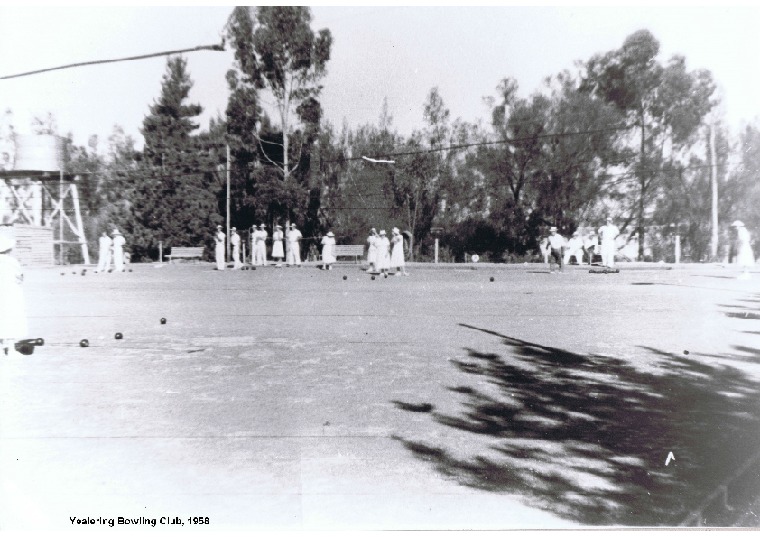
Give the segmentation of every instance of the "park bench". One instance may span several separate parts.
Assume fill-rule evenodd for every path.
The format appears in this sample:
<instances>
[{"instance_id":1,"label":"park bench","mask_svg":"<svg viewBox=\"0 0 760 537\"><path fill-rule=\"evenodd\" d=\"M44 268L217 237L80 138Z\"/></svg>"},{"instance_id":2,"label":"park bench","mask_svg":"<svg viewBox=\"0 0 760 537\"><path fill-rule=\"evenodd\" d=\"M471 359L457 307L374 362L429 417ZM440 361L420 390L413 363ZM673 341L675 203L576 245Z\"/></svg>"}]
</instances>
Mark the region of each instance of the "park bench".
<instances>
[{"instance_id":1,"label":"park bench","mask_svg":"<svg viewBox=\"0 0 760 537\"><path fill-rule=\"evenodd\" d=\"M199 260L202 256L204 251L204 247L172 247L171 254L165 256L169 261L171 263L173 259L179 258L182 259L194 259Z\"/></svg>"},{"instance_id":2,"label":"park bench","mask_svg":"<svg viewBox=\"0 0 760 537\"><path fill-rule=\"evenodd\" d=\"M340 257L354 257L355 262L359 262L359 260L364 254L364 245L336 245L334 250L336 259Z\"/></svg>"}]
</instances>

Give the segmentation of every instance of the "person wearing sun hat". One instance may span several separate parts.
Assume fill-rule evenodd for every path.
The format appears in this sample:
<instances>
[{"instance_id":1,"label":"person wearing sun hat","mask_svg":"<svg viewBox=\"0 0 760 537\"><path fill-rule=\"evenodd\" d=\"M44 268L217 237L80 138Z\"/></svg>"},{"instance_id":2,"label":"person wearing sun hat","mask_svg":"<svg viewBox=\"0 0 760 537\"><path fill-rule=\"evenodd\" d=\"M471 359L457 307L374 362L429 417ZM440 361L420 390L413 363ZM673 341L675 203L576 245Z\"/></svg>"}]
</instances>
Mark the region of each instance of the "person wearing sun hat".
<instances>
[{"instance_id":1,"label":"person wearing sun hat","mask_svg":"<svg viewBox=\"0 0 760 537\"><path fill-rule=\"evenodd\" d=\"M123 247L126 241L123 235L116 229L112 232L113 242L113 250L114 272L124 272L124 254Z\"/></svg>"},{"instance_id":2,"label":"person wearing sun hat","mask_svg":"<svg viewBox=\"0 0 760 537\"><path fill-rule=\"evenodd\" d=\"M289 266L292 264L299 267L301 266L300 243L302 236L301 232L297 228L296 224L292 222L291 227L287 234L288 250L288 257L285 264Z\"/></svg>"},{"instance_id":3,"label":"person wearing sun hat","mask_svg":"<svg viewBox=\"0 0 760 537\"><path fill-rule=\"evenodd\" d=\"M392 230L392 236L390 240L392 247L390 258L390 268L396 268L396 276L403 275L408 275L405 269L404 253L403 248L403 238L398 228L394 227Z\"/></svg>"},{"instance_id":4,"label":"person wearing sun hat","mask_svg":"<svg viewBox=\"0 0 760 537\"><path fill-rule=\"evenodd\" d=\"M335 252L335 245L336 243L334 233L330 231L321 239L322 251L321 255L322 257L322 270L331 270L331 265L336 261Z\"/></svg>"},{"instance_id":5,"label":"person wearing sun hat","mask_svg":"<svg viewBox=\"0 0 760 537\"><path fill-rule=\"evenodd\" d=\"M749 232L742 221L736 220L730 225L737 231L737 236L736 240L737 244L736 249L737 253L736 262L738 267L742 269L742 273L738 279L750 279L749 267L754 266L755 262L751 242L751 237Z\"/></svg>"},{"instance_id":6,"label":"person wearing sun hat","mask_svg":"<svg viewBox=\"0 0 760 537\"><path fill-rule=\"evenodd\" d=\"M253 257L254 259L253 264L257 266L266 266L266 241L268 234L265 228L265 224L263 222L255 232L254 230L254 253Z\"/></svg>"},{"instance_id":7,"label":"person wearing sun hat","mask_svg":"<svg viewBox=\"0 0 760 537\"><path fill-rule=\"evenodd\" d=\"M12 255L12 251L15 246L15 241L8 236L0 235L0 347L3 356L20 357L14 345L17 340L27 337L27 324L25 302L23 292L23 274L20 263Z\"/></svg>"},{"instance_id":8,"label":"person wearing sun hat","mask_svg":"<svg viewBox=\"0 0 760 537\"><path fill-rule=\"evenodd\" d=\"M230 230L230 243L232 247L233 266L233 270L239 270L242 266L240 255L240 248L241 240L240 236L237 231L236 227L232 227Z\"/></svg>"},{"instance_id":9,"label":"person wearing sun hat","mask_svg":"<svg viewBox=\"0 0 760 537\"><path fill-rule=\"evenodd\" d=\"M271 256L275 261L275 267L281 267L284 256L285 257L283 245L284 234L280 225L275 225L275 229L273 232L272 237L273 243Z\"/></svg>"},{"instance_id":10,"label":"person wearing sun hat","mask_svg":"<svg viewBox=\"0 0 760 537\"><path fill-rule=\"evenodd\" d=\"M226 262L225 257L225 242L226 236L222 229L222 225L217 225L216 230L214 237L215 245L215 252L216 270L224 271L225 269Z\"/></svg>"},{"instance_id":11,"label":"person wearing sun hat","mask_svg":"<svg viewBox=\"0 0 760 537\"><path fill-rule=\"evenodd\" d=\"M550 233L548 237L548 244L550 251L549 264L550 272L553 272L552 267L552 260L555 260L558 266L558 271L563 273L563 250L566 244L566 239L561 235L557 233L557 227L552 226L550 229Z\"/></svg>"},{"instance_id":12,"label":"person wearing sun hat","mask_svg":"<svg viewBox=\"0 0 760 537\"><path fill-rule=\"evenodd\" d=\"M385 230L381 230L377 242L377 269L379 272L387 274L390 268L390 243Z\"/></svg>"},{"instance_id":13,"label":"person wearing sun hat","mask_svg":"<svg viewBox=\"0 0 760 537\"><path fill-rule=\"evenodd\" d=\"M368 246L367 258L368 268L369 272L373 272L377 270L377 244L378 236L375 228L371 228L369 236L367 240Z\"/></svg>"}]
</instances>

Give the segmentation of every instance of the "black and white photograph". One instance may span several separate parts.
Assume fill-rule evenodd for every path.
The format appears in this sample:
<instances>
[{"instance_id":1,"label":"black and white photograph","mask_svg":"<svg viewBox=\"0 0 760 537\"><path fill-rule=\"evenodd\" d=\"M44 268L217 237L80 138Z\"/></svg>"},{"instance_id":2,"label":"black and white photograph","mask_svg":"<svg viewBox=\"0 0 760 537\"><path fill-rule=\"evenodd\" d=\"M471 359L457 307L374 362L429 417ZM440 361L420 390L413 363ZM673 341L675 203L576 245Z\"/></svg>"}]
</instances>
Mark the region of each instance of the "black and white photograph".
<instances>
[{"instance_id":1,"label":"black and white photograph","mask_svg":"<svg viewBox=\"0 0 760 537\"><path fill-rule=\"evenodd\" d=\"M428 532L760 529L760 68L760 8L751 3L645 4L328 5L0 6L0 533L137 533Z\"/></svg>"}]
</instances>

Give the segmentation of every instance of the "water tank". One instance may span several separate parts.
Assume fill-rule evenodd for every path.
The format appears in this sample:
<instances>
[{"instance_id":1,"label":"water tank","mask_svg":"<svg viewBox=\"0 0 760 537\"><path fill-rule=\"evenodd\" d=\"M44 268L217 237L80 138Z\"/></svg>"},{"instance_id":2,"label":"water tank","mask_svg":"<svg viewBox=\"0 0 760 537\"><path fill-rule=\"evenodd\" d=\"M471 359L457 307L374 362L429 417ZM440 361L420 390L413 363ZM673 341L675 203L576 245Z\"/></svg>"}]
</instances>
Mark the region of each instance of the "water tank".
<instances>
[{"instance_id":1,"label":"water tank","mask_svg":"<svg viewBox=\"0 0 760 537\"><path fill-rule=\"evenodd\" d=\"M15 135L15 158L13 168L14 171L47 171L52 172L59 171L61 159L63 143L60 137L53 135Z\"/></svg>"}]
</instances>

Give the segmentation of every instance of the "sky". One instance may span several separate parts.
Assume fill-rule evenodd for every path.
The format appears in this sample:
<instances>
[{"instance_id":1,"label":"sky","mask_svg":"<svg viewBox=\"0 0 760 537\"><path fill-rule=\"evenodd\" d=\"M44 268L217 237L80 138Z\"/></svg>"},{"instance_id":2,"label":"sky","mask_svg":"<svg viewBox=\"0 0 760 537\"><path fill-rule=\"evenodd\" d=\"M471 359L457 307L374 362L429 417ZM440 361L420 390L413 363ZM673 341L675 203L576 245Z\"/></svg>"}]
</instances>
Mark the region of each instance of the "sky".
<instances>
[{"instance_id":1,"label":"sky","mask_svg":"<svg viewBox=\"0 0 760 537\"><path fill-rule=\"evenodd\" d=\"M407 7L388 5L365 7L312 5L313 30L330 29L334 42L321 100L326 120L339 128L345 123L352 128L378 121L385 98L396 130L403 135L423 127L423 105L430 90L436 86L453 118L473 122L489 118L482 98L493 94L501 78L516 78L523 97L541 89L545 78L566 69L575 71L575 62L620 47L629 34L647 28L660 41L662 63L675 54L685 55L688 70L709 69L720 87L723 103L720 114L734 131L760 116L760 71L755 64L760 56L760 7L738 5L695 7L647 2L632 6L588 7L574 6ZM0 77L80 62L115 59L219 43L232 6L185 7L17 7L2 5L0 9ZM33 118L53 114L60 134L72 133L76 144L85 145L92 134L98 136L101 153L115 125L119 125L142 146L140 128L150 106L159 95L167 57L67 69L0 81L0 115L10 108L16 133L31 134ZM187 52L188 70L194 84L188 101L202 105L201 128L207 128L209 119L225 112L228 93L225 74L233 65L233 52Z\"/></svg>"}]
</instances>

